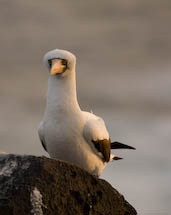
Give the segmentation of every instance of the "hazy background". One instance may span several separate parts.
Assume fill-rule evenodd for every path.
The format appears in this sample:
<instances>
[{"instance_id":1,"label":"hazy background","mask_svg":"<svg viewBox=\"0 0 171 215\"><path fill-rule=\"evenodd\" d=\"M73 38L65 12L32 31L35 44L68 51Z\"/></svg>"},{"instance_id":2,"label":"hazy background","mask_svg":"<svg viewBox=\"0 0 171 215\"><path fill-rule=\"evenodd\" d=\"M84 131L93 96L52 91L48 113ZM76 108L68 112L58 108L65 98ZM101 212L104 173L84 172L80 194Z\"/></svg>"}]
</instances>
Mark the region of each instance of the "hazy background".
<instances>
[{"instance_id":1,"label":"hazy background","mask_svg":"<svg viewBox=\"0 0 171 215\"><path fill-rule=\"evenodd\" d=\"M102 176L123 194L128 201L134 206L141 215L148 214L170 214L171 206L171 82L171 0L131 0L127 1L123 0L109 1L96 0L92 1L69 1L65 0L59 1L31 0L27 1L17 0L0 0L0 150L13 153L46 155L39 141L37 133L37 127L43 115L45 107L45 98L47 86L47 73L42 62L43 54L52 49L57 48L71 50L77 57L77 86L79 102L83 110L93 110L94 113L103 117L110 132L112 139L137 147L137 151L115 151L116 154L125 157L123 161L114 162L107 166Z\"/></svg>"}]
</instances>

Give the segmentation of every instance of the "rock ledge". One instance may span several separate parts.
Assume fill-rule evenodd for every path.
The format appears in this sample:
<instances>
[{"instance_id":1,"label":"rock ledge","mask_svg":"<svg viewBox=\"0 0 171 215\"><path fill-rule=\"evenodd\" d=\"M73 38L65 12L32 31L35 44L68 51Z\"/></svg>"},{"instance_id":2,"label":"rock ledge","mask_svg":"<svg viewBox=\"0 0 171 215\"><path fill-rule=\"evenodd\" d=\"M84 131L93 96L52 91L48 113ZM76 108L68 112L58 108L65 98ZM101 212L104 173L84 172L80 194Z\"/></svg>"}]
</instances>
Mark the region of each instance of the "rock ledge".
<instances>
[{"instance_id":1,"label":"rock ledge","mask_svg":"<svg viewBox=\"0 0 171 215\"><path fill-rule=\"evenodd\" d=\"M62 161L55 160L44 157L29 156L23 155L24 156L9 154L7 155L0 155L0 207L1 215L20 215L18 214L26 215L30 214L39 215L133 215L137 214L135 209L125 200L123 196L108 183L104 180L96 178L80 168Z\"/></svg>"}]
</instances>

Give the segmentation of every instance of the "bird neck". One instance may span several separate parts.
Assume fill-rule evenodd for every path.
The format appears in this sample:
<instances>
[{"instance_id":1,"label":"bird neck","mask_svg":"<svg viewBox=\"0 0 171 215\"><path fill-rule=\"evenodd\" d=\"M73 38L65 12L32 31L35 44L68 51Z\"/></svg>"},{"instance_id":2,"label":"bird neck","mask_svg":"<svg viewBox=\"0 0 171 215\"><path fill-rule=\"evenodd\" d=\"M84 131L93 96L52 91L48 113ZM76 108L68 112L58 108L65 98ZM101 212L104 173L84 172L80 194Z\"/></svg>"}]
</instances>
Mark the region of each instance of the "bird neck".
<instances>
[{"instance_id":1,"label":"bird neck","mask_svg":"<svg viewBox=\"0 0 171 215\"><path fill-rule=\"evenodd\" d=\"M75 72L73 71L72 75L65 77L49 76L48 82L47 99L47 111L50 112L56 113L56 115L61 113L69 113L74 111L80 111L80 108L77 100L76 85Z\"/></svg>"}]
</instances>

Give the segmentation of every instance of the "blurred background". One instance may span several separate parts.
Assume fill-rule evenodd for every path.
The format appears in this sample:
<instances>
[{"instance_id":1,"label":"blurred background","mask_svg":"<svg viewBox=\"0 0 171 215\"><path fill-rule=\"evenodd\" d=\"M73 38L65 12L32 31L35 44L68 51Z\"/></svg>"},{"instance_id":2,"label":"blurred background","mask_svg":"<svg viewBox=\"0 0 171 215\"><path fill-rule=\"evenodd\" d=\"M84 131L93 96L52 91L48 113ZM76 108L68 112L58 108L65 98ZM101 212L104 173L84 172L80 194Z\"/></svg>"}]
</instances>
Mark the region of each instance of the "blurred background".
<instances>
[{"instance_id":1,"label":"blurred background","mask_svg":"<svg viewBox=\"0 0 171 215\"><path fill-rule=\"evenodd\" d=\"M42 63L42 57L48 51L55 48L65 49L74 53L77 57L77 87L79 102L82 109L88 111L92 110L96 114L104 118L112 139L137 147L137 151L114 151L118 156L122 156L125 160L112 162L106 167L102 177L119 190L132 205L136 208L140 215L149 214L170 214L171 206L171 86L171 0L145 0L141 1L131 0L127 1L123 0L107 1L97 0L77 1L31 0L27 1L17 0L0 0L0 151L23 154L46 155L38 139L37 128L45 109L45 100L47 85L47 72Z\"/></svg>"}]
</instances>

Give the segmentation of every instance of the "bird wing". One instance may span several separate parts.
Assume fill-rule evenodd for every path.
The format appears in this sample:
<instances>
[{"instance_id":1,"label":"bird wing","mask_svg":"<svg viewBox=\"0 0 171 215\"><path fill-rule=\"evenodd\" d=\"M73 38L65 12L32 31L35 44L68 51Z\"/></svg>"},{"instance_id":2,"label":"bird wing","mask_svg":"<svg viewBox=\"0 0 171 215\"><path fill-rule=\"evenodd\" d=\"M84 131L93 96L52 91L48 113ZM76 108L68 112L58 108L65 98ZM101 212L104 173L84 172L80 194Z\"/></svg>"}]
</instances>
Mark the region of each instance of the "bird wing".
<instances>
[{"instance_id":1,"label":"bird wing","mask_svg":"<svg viewBox=\"0 0 171 215\"><path fill-rule=\"evenodd\" d=\"M116 142L111 142L111 149L131 149L135 150L135 148L131 146L125 144L115 141Z\"/></svg>"},{"instance_id":2,"label":"bird wing","mask_svg":"<svg viewBox=\"0 0 171 215\"><path fill-rule=\"evenodd\" d=\"M98 117L92 113L84 112L83 113L84 116L86 121L83 132L84 136L84 137L89 144L94 146L96 150L102 154L103 158L104 161L107 162L110 160L110 153L111 143L108 131L107 130L104 122L102 118Z\"/></svg>"},{"instance_id":3,"label":"bird wing","mask_svg":"<svg viewBox=\"0 0 171 215\"><path fill-rule=\"evenodd\" d=\"M43 122L44 121L40 122L40 124L38 128L38 134L43 147L46 152L47 150L47 149L44 136L43 126Z\"/></svg>"}]
</instances>

